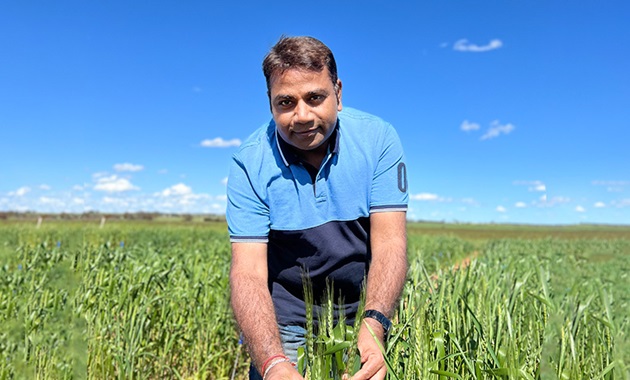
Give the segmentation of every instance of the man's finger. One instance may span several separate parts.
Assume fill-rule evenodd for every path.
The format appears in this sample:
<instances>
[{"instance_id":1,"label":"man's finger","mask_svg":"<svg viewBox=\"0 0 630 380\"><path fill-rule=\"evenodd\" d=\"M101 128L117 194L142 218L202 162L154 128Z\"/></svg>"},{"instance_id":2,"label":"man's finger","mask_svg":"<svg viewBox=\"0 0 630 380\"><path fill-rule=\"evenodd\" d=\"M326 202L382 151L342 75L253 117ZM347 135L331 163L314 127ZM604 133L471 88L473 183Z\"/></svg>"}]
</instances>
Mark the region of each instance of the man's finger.
<instances>
[{"instance_id":1,"label":"man's finger","mask_svg":"<svg viewBox=\"0 0 630 380\"><path fill-rule=\"evenodd\" d=\"M351 380L371 380L384 379L386 372L386 368L382 356L376 354L372 354L367 356L365 361L362 367L356 374L352 376Z\"/></svg>"},{"instance_id":2,"label":"man's finger","mask_svg":"<svg viewBox=\"0 0 630 380\"><path fill-rule=\"evenodd\" d=\"M387 370L386 366L383 366L374 376L369 379L372 380L384 380L387 372Z\"/></svg>"}]
</instances>

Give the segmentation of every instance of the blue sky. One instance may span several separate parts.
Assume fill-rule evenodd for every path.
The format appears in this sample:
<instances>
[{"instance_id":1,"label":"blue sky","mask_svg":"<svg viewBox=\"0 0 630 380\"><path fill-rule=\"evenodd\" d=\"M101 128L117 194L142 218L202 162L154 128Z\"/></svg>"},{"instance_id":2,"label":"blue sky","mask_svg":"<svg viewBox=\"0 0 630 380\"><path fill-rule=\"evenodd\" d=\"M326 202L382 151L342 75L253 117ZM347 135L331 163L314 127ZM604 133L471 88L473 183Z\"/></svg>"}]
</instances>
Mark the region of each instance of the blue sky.
<instances>
[{"instance_id":1,"label":"blue sky","mask_svg":"<svg viewBox=\"0 0 630 380\"><path fill-rule=\"evenodd\" d=\"M0 211L77 212L92 210L108 212L159 211L163 212L224 213L225 187L229 161L240 141L270 118L260 61L281 35L311 35L324 41L335 53L344 90L343 104L378 115L395 125L406 151L411 195L409 219L442 221L555 224L590 223L630 224L630 150L627 143L630 124L630 3L623 1L408 1L335 1L278 3L246 2L218 5L205 1L0 1Z\"/></svg>"}]
</instances>

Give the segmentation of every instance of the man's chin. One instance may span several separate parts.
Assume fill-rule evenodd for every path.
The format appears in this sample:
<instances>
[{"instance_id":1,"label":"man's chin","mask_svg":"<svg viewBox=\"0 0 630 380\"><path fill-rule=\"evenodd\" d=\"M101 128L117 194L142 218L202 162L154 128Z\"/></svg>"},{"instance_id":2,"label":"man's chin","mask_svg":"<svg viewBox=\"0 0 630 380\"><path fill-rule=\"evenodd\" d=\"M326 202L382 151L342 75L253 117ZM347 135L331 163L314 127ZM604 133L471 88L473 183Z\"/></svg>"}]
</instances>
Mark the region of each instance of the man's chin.
<instances>
[{"instance_id":1,"label":"man's chin","mask_svg":"<svg viewBox=\"0 0 630 380\"><path fill-rule=\"evenodd\" d=\"M316 138L306 139L300 138L292 141L291 144L293 147L301 151L305 151L306 152L316 150L322 146L323 145L323 141L319 141L318 142Z\"/></svg>"}]
</instances>

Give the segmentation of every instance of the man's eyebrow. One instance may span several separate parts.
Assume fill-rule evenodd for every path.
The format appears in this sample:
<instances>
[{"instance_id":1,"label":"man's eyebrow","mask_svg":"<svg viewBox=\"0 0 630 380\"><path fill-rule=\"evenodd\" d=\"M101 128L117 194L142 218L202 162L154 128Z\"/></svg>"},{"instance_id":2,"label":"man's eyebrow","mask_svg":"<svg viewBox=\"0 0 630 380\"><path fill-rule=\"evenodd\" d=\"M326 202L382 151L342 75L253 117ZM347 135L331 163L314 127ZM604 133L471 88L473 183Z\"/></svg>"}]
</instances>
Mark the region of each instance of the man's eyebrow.
<instances>
[{"instance_id":1,"label":"man's eyebrow","mask_svg":"<svg viewBox=\"0 0 630 380\"><path fill-rule=\"evenodd\" d=\"M307 95L328 95L329 93L326 89L322 88L320 88L308 92Z\"/></svg>"},{"instance_id":2,"label":"man's eyebrow","mask_svg":"<svg viewBox=\"0 0 630 380\"><path fill-rule=\"evenodd\" d=\"M285 94L279 94L274 97L274 101L281 100L290 100L294 98L293 96Z\"/></svg>"},{"instance_id":3,"label":"man's eyebrow","mask_svg":"<svg viewBox=\"0 0 630 380\"><path fill-rule=\"evenodd\" d=\"M329 91L324 88L317 88L306 93L307 96L320 95L327 96L329 95ZM295 96L287 94L277 94L273 99L274 101L285 100L291 100L295 99Z\"/></svg>"}]
</instances>

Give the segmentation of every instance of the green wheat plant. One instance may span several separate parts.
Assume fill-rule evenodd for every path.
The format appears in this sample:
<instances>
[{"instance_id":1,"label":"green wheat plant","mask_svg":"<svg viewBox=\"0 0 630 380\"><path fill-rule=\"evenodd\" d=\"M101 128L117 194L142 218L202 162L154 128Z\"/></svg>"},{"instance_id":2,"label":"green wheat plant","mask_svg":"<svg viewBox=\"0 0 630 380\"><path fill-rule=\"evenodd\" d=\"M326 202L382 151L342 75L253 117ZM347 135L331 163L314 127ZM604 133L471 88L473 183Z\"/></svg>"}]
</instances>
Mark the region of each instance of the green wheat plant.
<instances>
[{"instance_id":1,"label":"green wheat plant","mask_svg":"<svg viewBox=\"0 0 630 380\"><path fill-rule=\"evenodd\" d=\"M229 304L230 246L225 223L108 223L104 226L61 223L24 224L5 222L0 224L0 379L210 379L247 379L249 359L240 339ZM486 240L470 240L447 234L422 235L410 227L408 248L410 268L388 340L383 347L390 380L507 379L577 379L630 380L630 238L581 238L578 230L572 238L500 238L500 228L490 232ZM348 326L343 316L333 318L335 294L329 293L320 306L319 324L307 323L307 345L301 350L299 368L311 379L338 379L345 373L354 374L360 365L355 342L360 320ZM459 264L469 256L469 266Z\"/></svg>"},{"instance_id":2,"label":"green wheat plant","mask_svg":"<svg viewBox=\"0 0 630 380\"><path fill-rule=\"evenodd\" d=\"M341 380L343 375L356 373L360 368L360 359L357 347L357 333L360 326L360 318L356 318L353 325L346 324L346 317L341 310L335 318L335 311L339 308L335 305L334 286L333 282L327 282L325 296L318 304L319 313L315 319L314 310L315 301L311 281L307 273L303 273L306 320L306 346L298 348L298 371L309 379L334 380ZM362 297L357 315L361 315L364 302L364 295ZM343 297L338 297L337 305L343 304Z\"/></svg>"}]
</instances>

